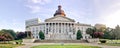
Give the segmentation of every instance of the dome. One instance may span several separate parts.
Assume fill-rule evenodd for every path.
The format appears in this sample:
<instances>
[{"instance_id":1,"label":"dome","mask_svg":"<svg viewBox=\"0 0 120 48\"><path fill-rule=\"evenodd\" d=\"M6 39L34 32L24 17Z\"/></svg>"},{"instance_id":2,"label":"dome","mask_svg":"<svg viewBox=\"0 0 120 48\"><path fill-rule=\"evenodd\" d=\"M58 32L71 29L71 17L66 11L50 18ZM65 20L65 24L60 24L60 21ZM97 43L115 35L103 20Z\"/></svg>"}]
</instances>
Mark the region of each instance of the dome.
<instances>
[{"instance_id":1,"label":"dome","mask_svg":"<svg viewBox=\"0 0 120 48\"><path fill-rule=\"evenodd\" d=\"M62 7L60 4L58 7L58 11L57 9L54 15L55 17L57 15L66 16L63 10L61 9Z\"/></svg>"}]
</instances>

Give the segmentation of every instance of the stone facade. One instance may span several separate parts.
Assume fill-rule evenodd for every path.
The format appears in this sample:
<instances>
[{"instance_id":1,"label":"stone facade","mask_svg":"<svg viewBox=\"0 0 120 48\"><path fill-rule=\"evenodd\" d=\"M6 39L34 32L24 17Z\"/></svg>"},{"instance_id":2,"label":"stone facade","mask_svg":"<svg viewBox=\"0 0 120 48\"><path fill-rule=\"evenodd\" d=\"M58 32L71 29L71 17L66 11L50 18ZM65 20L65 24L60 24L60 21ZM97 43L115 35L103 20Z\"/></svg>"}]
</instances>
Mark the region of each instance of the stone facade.
<instances>
[{"instance_id":1,"label":"stone facade","mask_svg":"<svg viewBox=\"0 0 120 48\"><path fill-rule=\"evenodd\" d=\"M33 38L38 39L39 39L39 32L42 31L45 35L45 40L76 40L76 34L78 30L81 30L83 38L84 39L89 38L89 35L85 33L87 32L85 32L87 28L92 28L92 26L88 24L85 24L77 23L72 19L69 18L65 16L62 15L64 14L59 11L61 10L59 10L56 15L52 17L45 20L45 22L41 22L38 20L41 20L37 18L35 19L31 19L26 21L26 31L31 31L32 33Z\"/></svg>"}]
</instances>

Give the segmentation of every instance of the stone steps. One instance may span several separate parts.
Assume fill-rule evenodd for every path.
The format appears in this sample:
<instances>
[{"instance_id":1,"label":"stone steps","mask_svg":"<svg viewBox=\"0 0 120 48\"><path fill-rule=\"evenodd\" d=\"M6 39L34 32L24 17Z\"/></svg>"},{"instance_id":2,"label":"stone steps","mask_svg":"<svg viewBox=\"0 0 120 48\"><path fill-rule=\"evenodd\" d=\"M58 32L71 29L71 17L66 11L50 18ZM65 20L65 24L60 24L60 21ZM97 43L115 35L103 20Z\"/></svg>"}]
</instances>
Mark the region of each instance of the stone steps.
<instances>
[{"instance_id":1,"label":"stone steps","mask_svg":"<svg viewBox=\"0 0 120 48\"><path fill-rule=\"evenodd\" d=\"M35 40L34 44L35 43L87 43L87 41L85 40Z\"/></svg>"}]
</instances>

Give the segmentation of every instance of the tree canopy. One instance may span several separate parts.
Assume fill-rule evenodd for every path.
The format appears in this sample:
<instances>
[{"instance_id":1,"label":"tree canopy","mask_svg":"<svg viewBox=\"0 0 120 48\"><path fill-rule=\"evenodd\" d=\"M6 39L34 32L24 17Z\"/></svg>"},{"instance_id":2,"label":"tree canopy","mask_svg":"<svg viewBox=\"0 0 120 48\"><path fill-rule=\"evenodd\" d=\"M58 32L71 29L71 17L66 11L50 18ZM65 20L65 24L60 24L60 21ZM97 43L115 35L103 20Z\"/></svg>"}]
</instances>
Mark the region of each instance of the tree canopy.
<instances>
[{"instance_id":1,"label":"tree canopy","mask_svg":"<svg viewBox=\"0 0 120 48\"><path fill-rule=\"evenodd\" d=\"M13 30L9 29L2 29L1 32L5 32L11 34L11 35L15 40L16 38L16 34Z\"/></svg>"},{"instance_id":2,"label":"tree canopy","mask_svg":"<svg viewBox=\"0 0 120 48\"><path fill-rule=\"evenodd\" d=\"M17 39L23 39L24 38L28 36L24 33L26 32L18 32L16 36L17 36Z\"/></svg>"},{"instance_id":3,"label":"tree canopy","mask_svg":"<svg viewBox=\"0 0 120 48\"><path fill-rule=\"evenodd\" d=\"M4 32L0 32L0 41L6 41L13 40L14 39L11 34Z\"/></svg>"},{"instance_id":4,"label":"tree canopy","mask_svg":"<svg viewBox=\"0 0 120 48\"><path fill-rule=\"evenodd\" d=\"M77 33L77 40L80 40L82 38L82 34L80 30L78 30Z\"/></svg>"},{"instance_id":5,"label":"tree canopy","mask_svg":"<svg viewBox=\"0 0 120 48\"><path fill-rule=\"evenodd\" d=\"M119 25L117 25L114 30L115 39L120 39L120 29Z\"/></svg>"}]
</instances>

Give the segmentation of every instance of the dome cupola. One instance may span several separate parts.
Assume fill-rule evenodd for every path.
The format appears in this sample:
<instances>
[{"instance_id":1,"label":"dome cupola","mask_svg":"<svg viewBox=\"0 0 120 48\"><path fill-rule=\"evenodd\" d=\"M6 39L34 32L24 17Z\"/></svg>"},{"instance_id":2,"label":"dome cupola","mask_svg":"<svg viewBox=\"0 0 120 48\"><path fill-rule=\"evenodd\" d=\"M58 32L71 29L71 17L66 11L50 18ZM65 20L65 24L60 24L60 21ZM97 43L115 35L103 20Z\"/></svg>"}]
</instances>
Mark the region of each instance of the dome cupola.
<instances>
[{"instance_id":1,"label":"dome cupola","mask_svg":"<svg viewBox=\"0 0 120 48\"><path fill-rule=\"evenodd\" d=\"M54 15L55 17L57 15L66 16L63 10L61 9L62 7L60 4L58 7L58 11L57 9Z\"/></svg>"}]
</instances>

